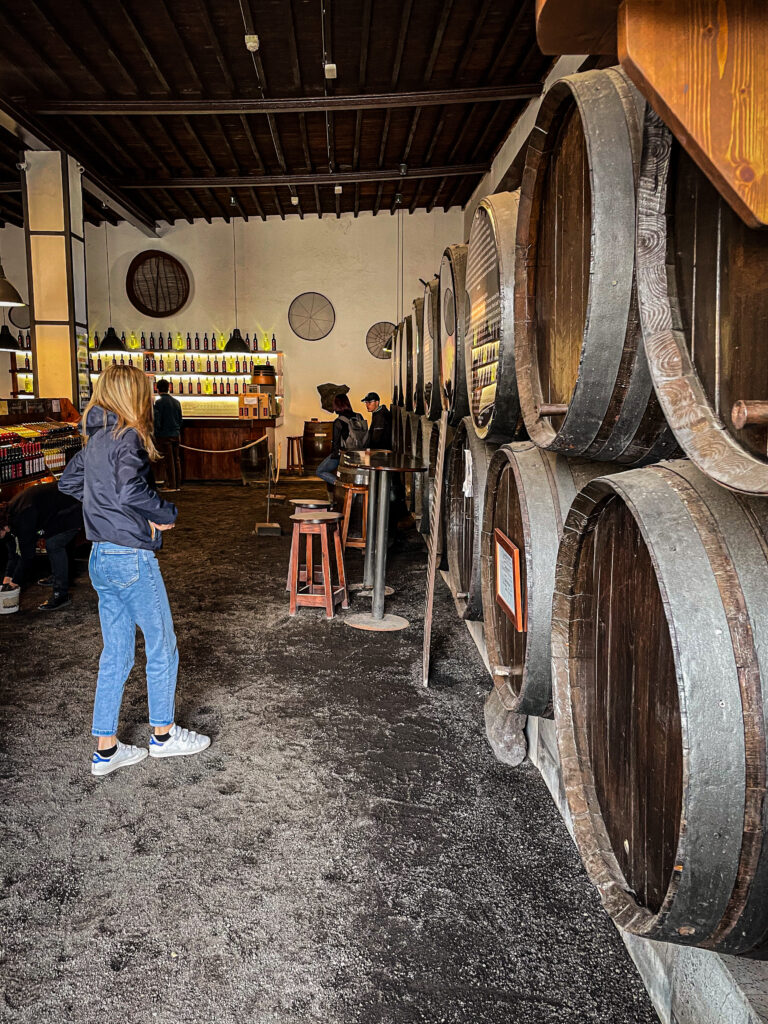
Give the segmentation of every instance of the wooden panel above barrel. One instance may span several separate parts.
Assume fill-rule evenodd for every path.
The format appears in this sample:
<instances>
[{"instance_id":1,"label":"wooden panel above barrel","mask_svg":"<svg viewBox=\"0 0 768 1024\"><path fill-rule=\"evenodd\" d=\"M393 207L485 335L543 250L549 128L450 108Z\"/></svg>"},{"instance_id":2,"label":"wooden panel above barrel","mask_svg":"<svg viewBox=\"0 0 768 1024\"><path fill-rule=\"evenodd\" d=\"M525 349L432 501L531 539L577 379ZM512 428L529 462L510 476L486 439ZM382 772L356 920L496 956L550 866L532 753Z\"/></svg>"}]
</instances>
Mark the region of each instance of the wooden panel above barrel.
<instances>
[{"instance_id":1,"label":"wooden panel above barrel","mask_svg":"<svg viewBox=\"0 0 768 1024\"><path fill-rule=\"evenodd\" d=\"M731 417L734 403L766 402L768 393L768 231L746 227L652 111L646 117L643 162L638 201L638 289L641 321L651 374L661 405L682 447L703 471L725 486L753 493L768 494L768 417L759 415L746 424Z\"/></svg>"}]
</instances>

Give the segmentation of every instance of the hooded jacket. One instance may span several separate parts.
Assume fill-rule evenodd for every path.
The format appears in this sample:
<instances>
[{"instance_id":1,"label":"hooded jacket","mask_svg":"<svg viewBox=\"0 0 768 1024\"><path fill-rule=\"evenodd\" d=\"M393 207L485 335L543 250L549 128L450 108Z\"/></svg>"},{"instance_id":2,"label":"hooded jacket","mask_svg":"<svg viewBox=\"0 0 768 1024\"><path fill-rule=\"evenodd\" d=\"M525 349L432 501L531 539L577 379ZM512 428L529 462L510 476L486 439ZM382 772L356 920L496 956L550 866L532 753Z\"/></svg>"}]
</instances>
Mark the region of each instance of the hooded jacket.
<instances>
[{"instance_id":1,"label":"hooded jacket","mask_svg":"<svg viewBox=\"0 0 768 1024\"><path fill-rule=\"evenodd\" d=\"M157 551L162 545L162 531L153 531L149 521L164 524L174 524L178 514L176 506L160 498L154 489L149 456L136 431L130 427L118 437L113 436L118 416L95 405L89 412L86 423L87 445L71 459L59 481L59 490L82 501L86 536L93 542L108 542L127 547Z\"/></svg>"}]
</instances>

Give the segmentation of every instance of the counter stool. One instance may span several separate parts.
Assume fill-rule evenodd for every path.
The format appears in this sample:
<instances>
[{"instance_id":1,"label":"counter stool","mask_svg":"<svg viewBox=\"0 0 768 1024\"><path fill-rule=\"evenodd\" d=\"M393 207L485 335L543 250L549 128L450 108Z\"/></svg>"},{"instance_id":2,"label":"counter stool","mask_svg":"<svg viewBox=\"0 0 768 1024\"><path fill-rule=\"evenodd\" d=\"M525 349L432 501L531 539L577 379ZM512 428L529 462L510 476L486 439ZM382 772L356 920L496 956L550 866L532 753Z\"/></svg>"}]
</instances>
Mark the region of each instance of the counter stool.
<instances>
[{"instance_id":1,"label":"counter stool","mask_svg":"<svg viewBox=\"0 0 768 1024\"><path fill-rule=\"evenodd\" d=\"M331 500L319 498L298 498L289 500L294 507L294 513L321 511L327 511L331 509L332 504ZM293 539L292 537L291 550L291 555L289 561L289 570L286 585L286 591L290 591L290 566L293 555ZM322 571L321 567L316 567L315 572L315 582L322 582ZM300 566L299 573L299 582L306 582L305 568Z\"/></svg>"},{"instance_id":2,"label":"counter stool","mask_svg":"<svg viewBox=\"0 0 768 1024\"><path fill-rule=\"evenodd\" d=\"M304 472L303 451L303 436L290 436L286 439L288 443L286 473L298 472L302 476Z\"/></svg>"},{"instance_id":3,"label":"counter stool","mask_svg":"<svg viewBox=\"0 0 768 1024\"><path fill-rule=\"evenodd\" d=\"M297 512L290 518L294 522L289 576L290 586L290 614L295 615L299 606L325 607L327 618L334 618L336 604L341 603L342 608L349 608L340 529L341 514L327 511ZM316 584L313 563L313 544L315 535L320 536L322 582ZM331 536L335 547L338 584L334 587L332 583L330 548ZM300 548L302 535L305 539L304 579L300 579Z\"/></svg>"},{"instance_id":4,"label":"counter stool","mask_svg":"<svg viewBox=\"0 0 768 1024\"><path fill-rule=\"evenodd\" d=\"M344 550L349 547L365 549L368 506L368 485L342 484L346 493L343 508L342 543ZM362 533L360 537L348 537L349 523L354 499L359 495L363 500L362 521Z\"/></svg>"}]
</instances>

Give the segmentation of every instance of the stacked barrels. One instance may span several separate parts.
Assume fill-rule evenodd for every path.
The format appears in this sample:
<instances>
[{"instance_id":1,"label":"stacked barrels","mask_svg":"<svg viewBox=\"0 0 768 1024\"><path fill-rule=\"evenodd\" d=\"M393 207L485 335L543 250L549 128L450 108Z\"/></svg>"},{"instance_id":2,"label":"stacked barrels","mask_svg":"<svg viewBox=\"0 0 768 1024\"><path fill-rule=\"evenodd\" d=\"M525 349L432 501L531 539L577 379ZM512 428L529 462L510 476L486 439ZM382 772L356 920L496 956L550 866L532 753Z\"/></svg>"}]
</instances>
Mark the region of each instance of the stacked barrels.
<instances>
[{"instance_id":1,"label":"stacked barrels","mask_svg":"<svg viewBox=\"0 0 768 1024\"><path fill-rule=\"evenodd\" d=\"M545 93L528 146L520 191L487 196L475 211L468 246L449 246L424 294L421 357L424 419L417 424L415 450L436 460L439 412L445 409L455 434L447 458L445 516L441 521L451 586L461 616L482 619L494 685L486 709L487 734L499 757L516 764L524 715L554 718L567 800L584 863L614 921L636 935L768 959L768 699L762 692L764 670L768 689L768 636L763 603L768 597L768 235L743 224L617 68L567 76ZM419 506L422 528L434 498L432 465Z\"/></svg>"}]
</instances>

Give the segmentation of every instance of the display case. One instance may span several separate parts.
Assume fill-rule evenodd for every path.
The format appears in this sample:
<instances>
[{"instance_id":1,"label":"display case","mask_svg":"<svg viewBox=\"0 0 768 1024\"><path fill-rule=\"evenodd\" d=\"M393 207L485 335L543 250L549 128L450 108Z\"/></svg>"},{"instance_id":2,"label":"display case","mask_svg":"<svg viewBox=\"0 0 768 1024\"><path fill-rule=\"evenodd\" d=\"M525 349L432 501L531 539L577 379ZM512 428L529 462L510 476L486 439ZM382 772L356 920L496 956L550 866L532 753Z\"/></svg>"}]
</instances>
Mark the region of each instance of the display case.
<instances>
[{"instance_id":1,"label":"display case","mask_svg":"<svg viewBox=\"0 0 768 1024\"><path fill-rule=\"evenodd\" d=\"M68 399L32 399L0 400L0 500L6 501L19 491L35 483L52 481L58 478L71 458L82 446L82 439L79 432L77 411Z\"/></svg>"}]
</instances>

